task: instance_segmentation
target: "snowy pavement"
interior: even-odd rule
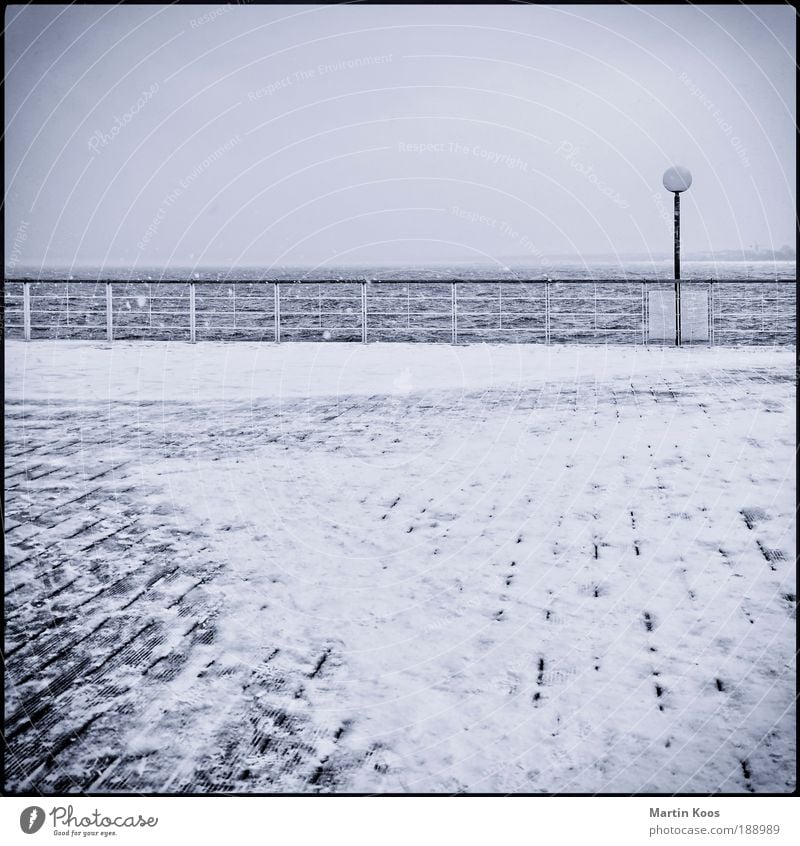
[[[794,350],[763,349],[269,344],[6,342],[6,788],[47,792],[757,792],[795,788]]]

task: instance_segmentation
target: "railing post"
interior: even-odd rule
[[[361,300],[362,322],[362,343],[366,344],[368,341],[367,316],[367,281],[361,281]]]
[[[196,343],[196,289],[195,282],[189,282],[189,308],[190,330],[190,343]]]
[[[714,316],[713,309],[714,305],[713,290],[713,280],[709,280],[709,301],[708,305],[709,319],[709,344],[714,347]]]
[[[106,283],[106,325],[107,341],[109,342],[113,341],[113,311],[112,288],[111,284],[108,280]]]
[[[503,328],[502,318],[503,314],[502,291],[502,282],[498,282],[499,298],[499,330]]]
[[[274,342],[279,345],[280,342],[280,283],[276,281],[274,284]]]
[[[31,317],[30,294],[30,282],[23,282],[23,321],[24,341],[31,341]]]
[[[642,280],[641,287],[642,300],[641,298],[642,310],[641,309],[642,318],[642,341],[643,345],[647,345],[647,322],[646,303],[647,297],[646,286],[646,282]]]
[[[549,281],[545,281],[545,340],[546,344],[550,344],[550,285]]]
[[[451,282],[451,343],[455,345],[457,342],[457,295],[456,282]]]

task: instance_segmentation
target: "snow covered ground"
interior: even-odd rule
[[[7,787],[12,790],[70,791],[399,792],[783,792],[795,788],[794,351],[771,349],[380,345],[6,342],[6,658]]]

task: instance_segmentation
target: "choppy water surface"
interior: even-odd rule
[[[596,280],[600,279],[667,280],[673,278],[673,264],[671,260],[657,261],[635,261],[545,262],[533,265],[506,266],[501,264],[434,264],[422,266],[382,266],[370,265],[346,267],[325,266],[313,267],[278,266],[254,268],[185,268],[181,269],[133,268],[127,271],[111,268],[88,272],[43,268],[31,276],[38,279],[125,279],[133,281],[212,280],[246,281],[261,280],[321,279],[334,280],[352,279],[385,280],[505,280]],[[796,261],[683,261],[681,269],[683,279],[722,280],[742,279],[765,280],[792,280],[796,278]]]

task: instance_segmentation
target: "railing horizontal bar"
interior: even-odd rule
[[[370,316],[374,315],[390,317],[432,317],[450,317],[450,312],[419,311],[383,312],[370,310]],[[460,310],[458,314],[463,314]],[[301,312],[297,312],[294,314],[298,314]]]
[[[384,324],[370,327],[370,331],[382,332],[380,331],[402,332],[418,331],[421,332],[440,332],[451,333],[452,327],[449,321],[446,325],[442,323],[435,325],[405,324],[390,325]]]
[[[715,300],[718,300],[726,304],[733,304],[741,302],[752,302],[751,298],[736,296],[721,297],[717,298],[715,295]],[[766,304],[787,303],[792,303],[795,301],[795,297],[791,296],[781,297],[766,298],[762,299],[762,303]]]
[[[353,285],[361,283],[363,279],[355,277],[351,279],[235,279],[224,281],[212,279],[199,279],[189,280],[167,279],[157,282],[126,279],[14,279],[6,280],[6,284],[13,282],[29,282],[35,285],[103,285],[107,282],[112,285],[189,285],[190,281],[197,285],[272,285],[279,283],[284,286],[291,285]],[[449,285],[452,280],[461,285],[544,285],[549,281],[545,279],[397,279],[372,279],[367,285]],[[608,277],[593,279],[549,279],[550,285],[604,285],[608,284],[623,285],[673,285],[672,279],[629,279]],[[705,285],[710,282],[723,287],[737,284],[760,285],[796,285],[796,278],[789,279],[681,279],[681,285]]]
[[[721,326],[715,324],[715,334],[754,334],[759,335],[764,333],[760,328],[738,329]],[[793,335],[793,331],[786,329],[778,329],[774,330],[770,330],[770,335],[777,335],[782,334]]]
[[[39,294],[31,293],[31,301],[46,300],[50,300],[55,299],[65,301],[84,301],[105,303],[105,295],[100,296],[92,295],[60,294],[53,293],[45,294]],[[122,299],[127,299],[123,294]]]
[[[40,325],[32,324],[32,329],[42,331],[44,337],[49,333],[62,334],[71,333],[80,333],[81,338],[85,334],[89,334],[93,332],[99,333],[99,335],[104,336],[106,332],[106,325],[96,326],[82,326],[78,327],[62,326],[53,326],[52,324]]]
[[[354,296],[349,292],[342,292],[341,294],[334,292],[329,292],[324,295],[320,295],[316,294],[311,296],[300,295],[287,292],[282,289],[282,301],[300,303],[309,303],[313,304],[324,303],[330,301],[346,301],[360,306],[360,297]]]
[[[224,303],[230,303],[232,306],[234,297],[217,297],[204,294],[202,296],[202,302],[216,305],[220,305]],[[244,299],[250,302],[265,302],[272,303],[273,297],[272,295],[266,296],[260,296],[256,294],[248,294],[242,295],[240,293],[240,299]],[[316,301],[317,298],[309,298]]]
[[[274,311],[252,311],[248,309],[237,309],[234,316],[243,318],[254,317],[274,317]],[[211,312],[197,309],[197,315],[198,319],[208,317],[233,317],[234,313],[232,310],[227,312]],[[284,316],[287,313],[283,312]]]

